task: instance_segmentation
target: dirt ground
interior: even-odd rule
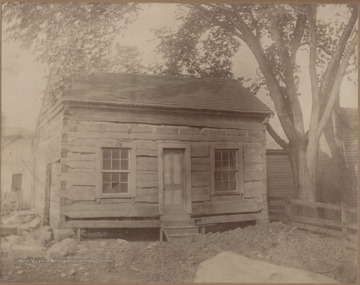
[[[2,256],[2,282],[133,282],[192,282],[199,264],[209,258],[223,251],[230,251],[250,257],[280,265],[301,269],[325,275],[344,283],[356,283],[356,252],[351,249],[345,248],[340,240],[303,231],[278,222],[252,225],[241,228],[219,228],[207,229],[212,231],[192,242],[158,242],[158,231],[148,230],[125,230],[96,232],[84,232],[82,240],[77,244],[77,248],[73,255],[64,257],[55,262],[40,262],[41,258],[35,259],[29,262],[21,262],[10,254]]]

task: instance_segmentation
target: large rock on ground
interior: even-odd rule
[[[30,227],[30,228],[35,229],[33,228],[37,228],[39,227],[41,223],[41,219],[38,217],[36,217],[28,223]]]
[[[19,228],[17,226],[11,225],[1,225],[0,235],[2,236],[13,235],[18,235],[19,233]]]
[[[24,238],[20,236],[16,235],[10,235],[3,238],[1,240],[0,247],[1,251],[5,252],[6,251],[10,251],[12,246],[23,243],[24,242]]]
[[[22,244],[20,243],[24,242],[24,238],[20,236],[16,235],[10,235],[5,238],[6,242],[7,242],[12,245],[10,246],[17,244]]]
[[[39,229],[39,236],[38,240],[41,245],[44,246],[48,243],[49,243],[52,237],[52,232],[50,227],[49,226],[45,226]]]
[[[53,231],[53,236],[55,240],[56,241],[60,241],[64,239],[69,238],[74,236],[74,231],[73,229],[61,228],[54,228]]]
[[[201,263],[196,273],[194,282],[201,283],[338,283],[338,282],[325,276],[297,269],[280,266],[273,264],[248,258],[247,257],[230,252],[223,252]]]
[[[48,249],[46,254],[49,258],[53,258],[53,259],[67,256],[68,255],[72,255],[76,252],[77,248],[77,243],[74,239],[68,238],[67,238],[63,240],[53,245],[53,246]]]

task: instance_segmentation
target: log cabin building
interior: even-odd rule
[[[162,236],[171,239],[194,236],[206,226],[221,223],[267,219],[266,176],[266,136],[265,124],[272,111],[235,80],[194,78],[182,78],[129,74],[98,73],[75,81],[59,100],[44,102],[39,119],[38,127],[39,143],[37,165],[37,174],[44,176],[42,184],[36,187],[36,209],[52,227],[91,228],[159,228]]]

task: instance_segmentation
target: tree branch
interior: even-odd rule
[[[302,39],[304,34],[306,19],[306,15],[304,14],[299,14],[296,21],[296,25],[294,30],[293,37],[291,43],[291,54],[290,59],[291,65],[294,69],[296,59],[296,55],[299,48],[300,48]]]
[[[295,82],[294,73],[294,65],[292,65],[291,60],[288,49],[281,33],[279,29],[279,21],[277,16],[270,16],[270,20],[272,36],[279,54],[281,65],[283,71],[285,82],[287,94],[290,103],[288,106],[288,113],[292,114],[294,126],[299,133],[303,135],[304,133],[303,115],[299,99],[297,95],[297,90]]]
[[[255,30],[255,34],[256,38],[260,39],[261,37],[261,31],[259,27],[258,22],[255,18],[255,16],[253,10],[254,9],[251,9],[250,14],[251,20],[252,18],[252,23],[254,26]]]
[[[226,27],[225,23],[220,21],[213,17],[215,12],[213,9],[213,11],[205,9],[201,4],[194,4],[192,5],[208,16],[209,16],[211,12],[211,16],[212,22],[217,23],[215,24],[226,29],[229,27]],[[244,41],[244,37],[243,35],[237,26],[235,24],[237,23],[230,18],[230,20],[235,26],[238,30],[239,31],[235,30],[233,31],[235,35]],[[214,7],[214,5],[209,4],[205,4],[208,6],[214,9],[218,9],[219,7],[218,6]],[[223,8],[219,8],[221,9],[225,11],[228,11],[228,9]]]
[[[308,17],[310,38],[309,49],[310,47],[309,56],[309,69],[311,86],[312,98],[312,107],[310,121],[309,132],[309,136],[312,136],[317,133],[317,128],[319,120],[320,106],[318,79],[317,71],[316,69],[317,49],[316,45],[317,41],[316,15],[316,10],[313,5],[308,5]]]
[[[355,7],[352,11],[352,13],[348,23],[347,24],[335,48],[331,58],[328,64],[324,73],[322,83],[320,89],[320,95],[321,97],[326,96],[327,93],[330,88],[326,87],[330,84],[333,84],[334,80],[331,80],[331,76],[333,72],[333,70],[338,68],[338,63],[346,47],[347,42],[350,37],[358,17],[357,7]]]
[[[279,144],[284,150],[287,150],[288,146],[288,142],[287,144],[276,132],[270,124],[269,121],[266,125],[266,128],[271,137],[275,140],[275,142]]]
[[[274,102],[275,108],[279,118],[281,124],[287,137],[290,138],[295,139],[299,137],[299,133],[295,129],[286,106],[280,85],[267,61],[262,47],[259,40],[252,32],[247,26],[242,18],[239,10],[236,4],[231,4],[233,11],[231,14],[228,10],[223,10],[227,17],[230,15],[237,27],[244,37],[244,41],[252,51],[255,57],[264,76],[272,98]]]
[[[329,99],[327,103],[318,126],[318,135],[320,136],[322,133],[327,123],[330,118],[339,93],[339,91],[344,74],[345,74],[348,63],[354,51],[357,44],[357,32],[355,32],[354,36],[349,45],[344,55],[340,65],[338,69],[337,75],[332,89],[330,95]]]

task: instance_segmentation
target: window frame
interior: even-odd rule
[[[136,147],[134,143],[110,143],[108,144],[103,144],[97,148],[96,159],[96,173],[97,177],[96,182],[97,194],[97,198],[131,198],[136,196]],[[121,170],[117,171],[107,171],[103,169],[103,149],[107,148],[116,149],[129,149],[129,157],[128,161],[129,165],[129,169],[128,174],[129,172],[128,185],[128,192],[124,193],[103,193],[103,172],[112,172],[121,173]]]
[[[244,194],[244,180],[243,165],[244,161],[243,152],[243,144],[239,143],[219,143],[217,144],[212,144],[210,147],[210,159],[211,183],[211,195],[214,196],[230,195],[239,194]],[[215,150],[236,150],[236,166],[237,170],[236,177],[236,190],[228,191],[216,191],[215,186]]]

